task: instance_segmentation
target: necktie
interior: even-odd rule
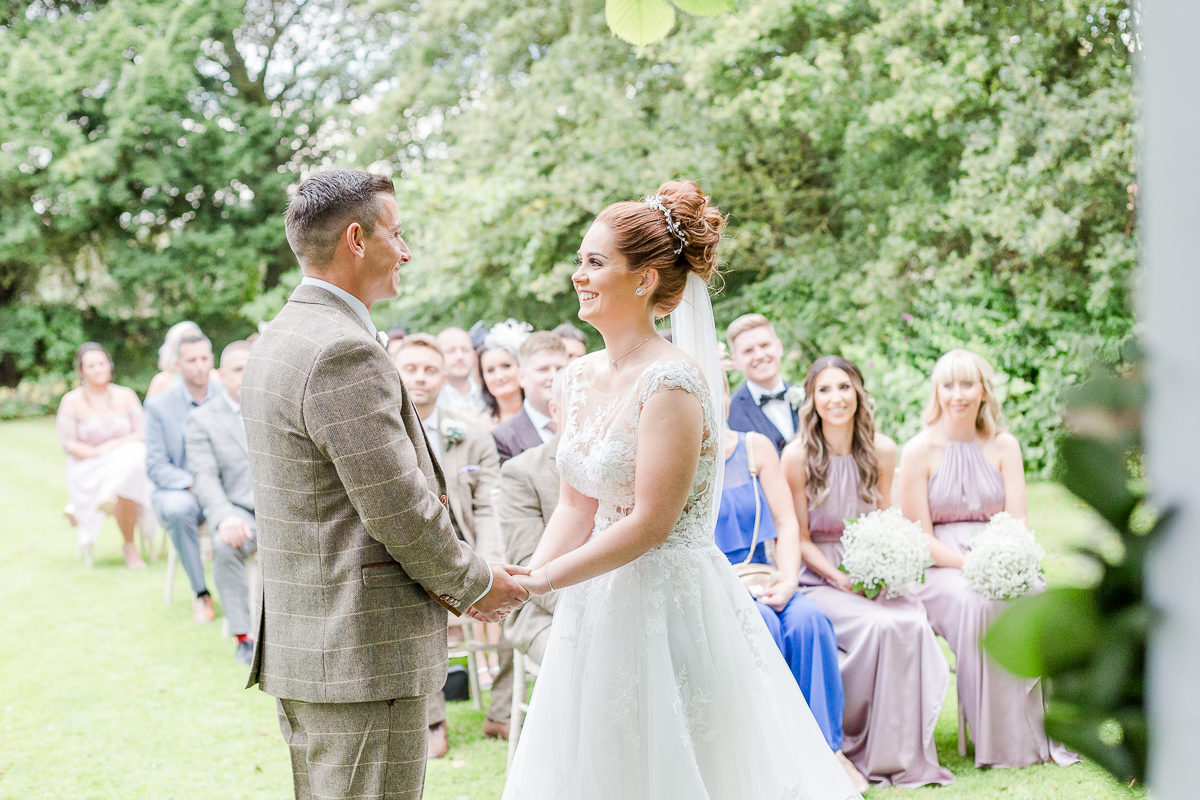
[[[765,406],[767,402],[774,400],[778,400],[782,401],[785,400],[786,394],[786,389],[774,394],[764,394],[759,397],[759,403],[760,407]]]
[[[557,424],[553,419],[544,426],[546,430],[556,435],[558,428]]]

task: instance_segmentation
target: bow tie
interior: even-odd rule
[[[760,396],[758,402],[761,407],[765,406],[769,401],[776,400],[782,401],[785,400],[786,394],[786,389],[774,394],[764,394]]]

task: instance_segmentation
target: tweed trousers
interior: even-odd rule
[[[420,800],[423,792],[427,742],[426,696],[415,696],[391,700],[354,703],[314,703],[285,699],[276,700],[281,730],[290,750],[296,800],[368,800]]]

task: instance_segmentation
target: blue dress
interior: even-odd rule
[[[843,742],[842,722],[845,700],[842,680],[839,669],[837,640],[832,623],[818,606],[798,591],[780,613],[760,602],[756,604],[772,636],[779,647],[831,749],[840,750]],[[741,564],[749,553],[754,530],[755,508],[755,484],[751,481],[746,454],[745,433],[738,433],[738,447],[727,457],[721,502],[715,533],[716,543],[732,564]],[[757,543],[751,563],[768,563],[765,542],[778,537],[771,512],[760,486],[761,510]]]

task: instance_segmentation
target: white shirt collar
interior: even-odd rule
[[[526,399],[523,404],[523,408],[533,424],[541,440],[545,442],[554,436],[554,432],[548,430],[546,426],[553,422],[552,418],[534,409]]]
[[[434,410],[422,422],[423,426],[428,430],[437,431],[439,430],[440,415],[440,410],[435,406]]]
[[[309,276],[304,276],[300,285],[316,286],[325,289],[341,299],[351,308],[364,324],[373,337],[377,337],[378,332],[364,303],[356,297],[343,289],[331,283]]]
[[[771,389],[767,389],[748,379],[746,382],[748,389],[756,401],[764,395],[772,395],[777,394],[785,390],[785,384],[781,377],[777,377],[775,387]]]
[[[241,415],[241,406],[239,402],[232,400],[228,393],[224,393],[224,398],[231,410],[237,415]]]

